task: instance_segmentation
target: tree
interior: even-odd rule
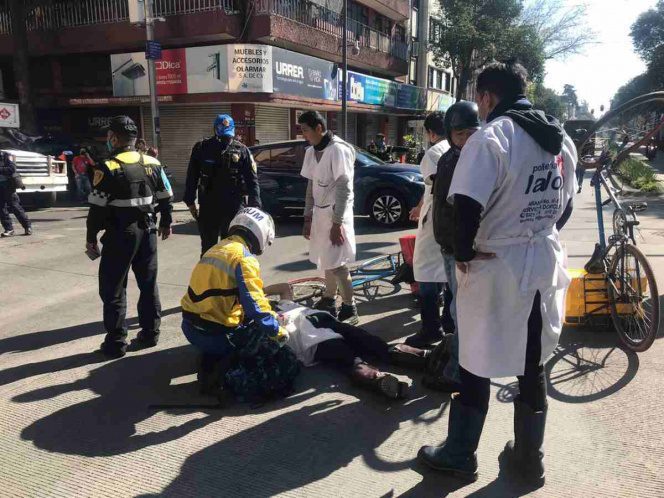
[[[15,77],[17,88],[20,108],[21,126],[23,130],[29,133],[36,133],[37,129],[30,77],[28,39],[26,21],[26,2],[23,0],[10,0],[11,20],[11,24],[14,43],[14,50],[13,57]]]
[[[438,63],[451,68],[459,79],[456,96],[458,100],[464,97],[468,84],[477,71],[492,60],[518,59],[533,74],[543,73],[543,57],[538,52],[542,47],[535,31],[530,26],[523,26],[518,23],[522,9],[521,0],[439,0],[444,19],[445,27],[440,35],[430,46]]]
[[[527,95],[534,107],[534,108],[543,110],[545,113],[555,117],[561,121],[565,121],[566,111],[566,106],[562,96],[558,95],[554,90],[546,87],[541,82],[537,82],[529,84]]]
[[[549,59],[559,58],[578,53],[587,45],[595,42],[596,34],[587,24],[588,15],[586,5],[580,4],[569,6],[562,0],[532,0],[526,4],[521,15],[521,23],[532,28],[538,36],[543,44],[544,58]]]
[[[659,0],[654,8],[650,9],[639,16],[632,26],[630,34],[632,38],[634,47],[637,53],[643,58],[646,63],[650,63],[656,55],[656,51],[664,44],[664,0]]]

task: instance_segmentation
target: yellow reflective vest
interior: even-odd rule
[[[216,323],[229,328],[234,328],[252,321],[270,337],[279,337],[280,328],[277,319],[264,293],[259,264],[255,256],[250,253],[242,238],[235,236],[230,236],[208,250],[196,265],[192,273],[187,293],[181,300],[182,310],[196,315],[204,320]]]

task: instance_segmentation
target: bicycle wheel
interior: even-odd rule
[[[629,349],[636,352],[646,351],[653,343],[658,333],[659,327],[659,296],[656,281],[651,267],[643,253],[633,245],[626,244],[618,248],[613,256],[607,277],[608,281],[607,288],[612,320],[621,342]]]
[[[288,282],[291,287],[293,295],[293,301],[301,304],[305,306],[312,307],[323,295],[325,288],[325,280],[320,277],[306,277],[299,279],[291,280]]]

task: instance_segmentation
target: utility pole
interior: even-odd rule
[[[160,140],[160,121],[157,97],[157,86],[155,60],[151,58],[147,58],[150,93],[152,123],[152,139],[153,145],[159,149],[161,147]],[[154,40],[154,23],[158,20],[154,18],[153,0],[144,0],[145,17],[146,37],[149,46]]]
[[[347,141],[347,103],[348,99],[347,90],[347,51],[348,47],[347,32],[347,20],[348,0],[343,0],[342,23],[343,27],[342,40],[342,70],[343,68],[342,77],[342,116],[341,135],[343,140]]]

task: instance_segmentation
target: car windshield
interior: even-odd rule
[[[361,164],[365,166],[371,166],[386,165],[387,163],[377,157],[372,155],[366,151],[358,147],[354,147],[356,152],[356,160]]]

